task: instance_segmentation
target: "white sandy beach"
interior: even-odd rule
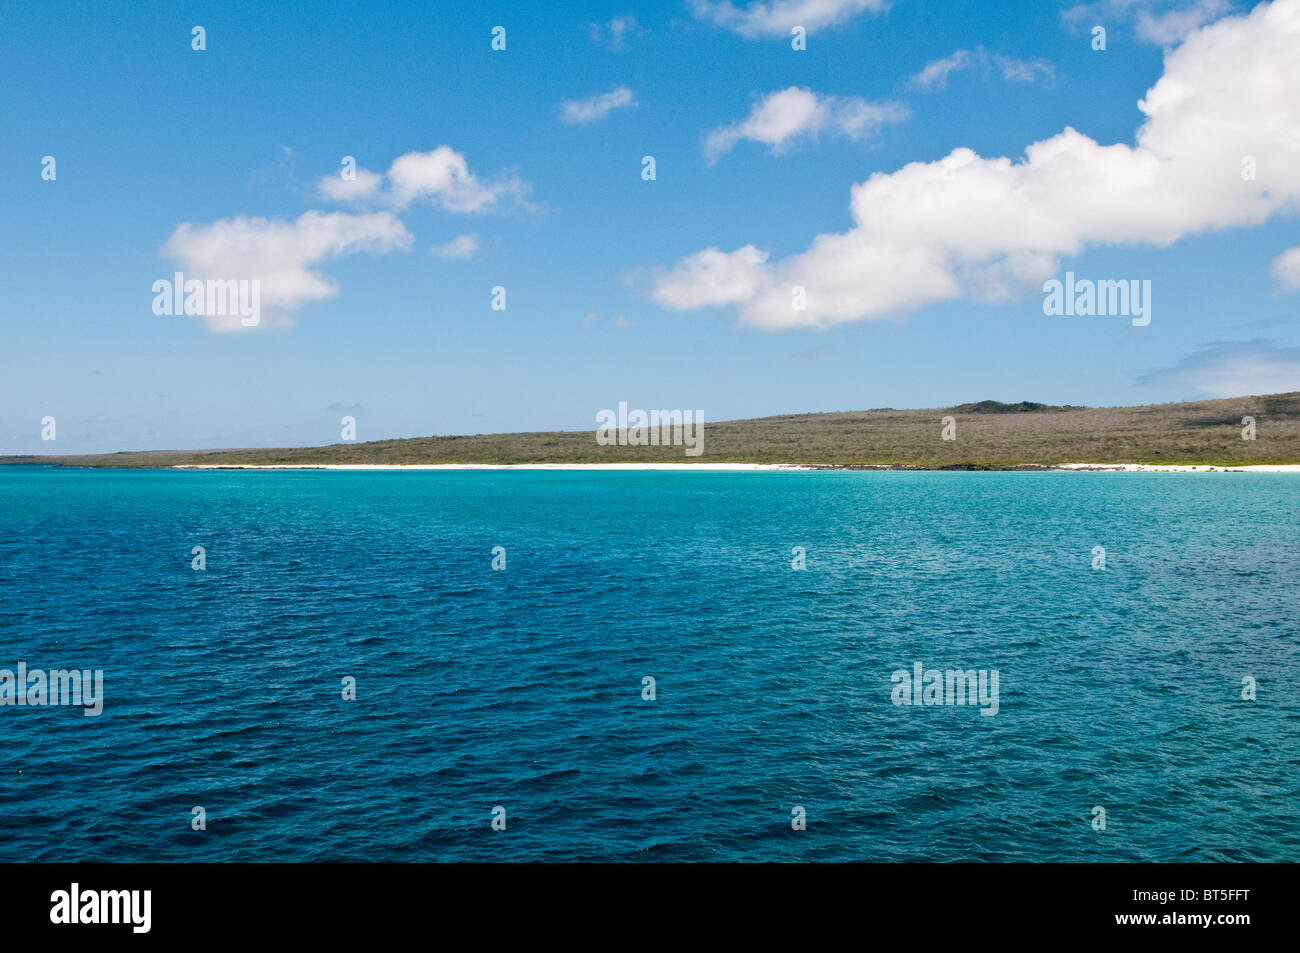
[[[1300,465],[1291,464],[1273,465],[1219,466],[1210,465],[1116,464],[1070,463],[1051,468],[1059,470],[1089,471],[1144,472],[1250,472],[1273,473],[1300,473]]]

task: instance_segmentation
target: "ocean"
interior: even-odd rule
[[[1290,474],[985,472],[426,472],[101,470],[0,466],[0,671],[28,671],[101,671],[101,714],[84,705],[0,704],[0,860],[798,861],[1300,861],[1300,666],[1300,478]]]

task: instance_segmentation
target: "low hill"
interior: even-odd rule
[[[799,463],[837,466],[886,465],[932,468],[1015,467],[1077,462],[1240,465],[1300,463],[1300,392],[1273,395],[1126,407],[1095,408],[987,401],[944,408],[799,414],[704,424],[704,454],[688,458],[680,446],[641,447],[597,445],[594,428],[582,431],[420,437],[300,448],[130,452],[97,455],[0,457],[0,463],[33,463],[107,467],[153,467],[170,465],[623,463],[646,462],[715,463]],[[941,440],[941,418],[951,415],[956,419],[956,440]],[[1257,440],[1242,440],[1243,418],[1256,418]]]

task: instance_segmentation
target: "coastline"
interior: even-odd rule
[[[1075,471],[1154,472],[1250,472],[1273,473],[1300,473],[1300,464],[1277,464],[1230,466],[1204,465],[1127,464],[1102,464],[1070,463],[1053,466],[1047,469]]]
[[[815,470],[829,467],[794,464],[717,463],[712,464],[657,463],[594,464],[585,463],[532,463],[528,464],[210,464],[171,465],[166,469],[198,470],[288,470],[413,471],[502,470],[547,470],[672,471],[692,470],[706,471]]]
[[[718,422],[710,425],[708,452],[691,457],[664,445],[599,447],[590,431],[551,431],[406,437],[295,447],[211,447],[204,449],[155,449],[83,453],[13,453],[0,456],[0,463],[119,468],[429,470],[531,469],[535,470],[696,471],[868,470],[1214,472],[1295,472],[1300,469],[1300,392],[1140,406],[1095,408],[987,401],[944,408],[818,412]],[[949,417],[961,420],[961,440],[941,440],[938,424]],[[1253,442],[1252,420],[1265,427]]]
[[[1278,464],[1233,466],[1118,463],[1074,463],[1009,467],[988,466],[953,468],[879,464],[856,465],[724,463],[709,464],[657,463],[594,464],[589,463],[536,463],[532,464],[197,464],[175,465],[166,468],[180,470],[332,470],[355,471],[465,471],[488,470],[591,471],[700,471],[725,472],[857,470],[901,471],[906,470],[927,470],[932,471],[981,469],[1001,471],[1020,470],[1073,472],[1229,472],[1300,473],[1300,464]]]

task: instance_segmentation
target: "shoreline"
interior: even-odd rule
[[[841,465],[827,464],[795,464],[719,463],[713,464],[664,463],[535,463],[531,464],[184,464],[165,467],[176,470],[330,470],[353,471],[472,471],[489,470],[584,471],[689,471],[728,472],[856,470],[956,472],[975,470],[1000,471],[1113,472],[1225,472],[1300,473],[1300,464],[1276,464],[1232,466],[1117,463],[1070,463],[1053,465],[943,467],[882,464]]]
[[[1228,466],[1220,465],[1175,465],[1153,464],[1095,464],[1072,463],[1053,466],[1048,469],[1069,471],[1156,472],[1250,472],[1273,473],[1300,473],[1300,464],[1275,464]]]

